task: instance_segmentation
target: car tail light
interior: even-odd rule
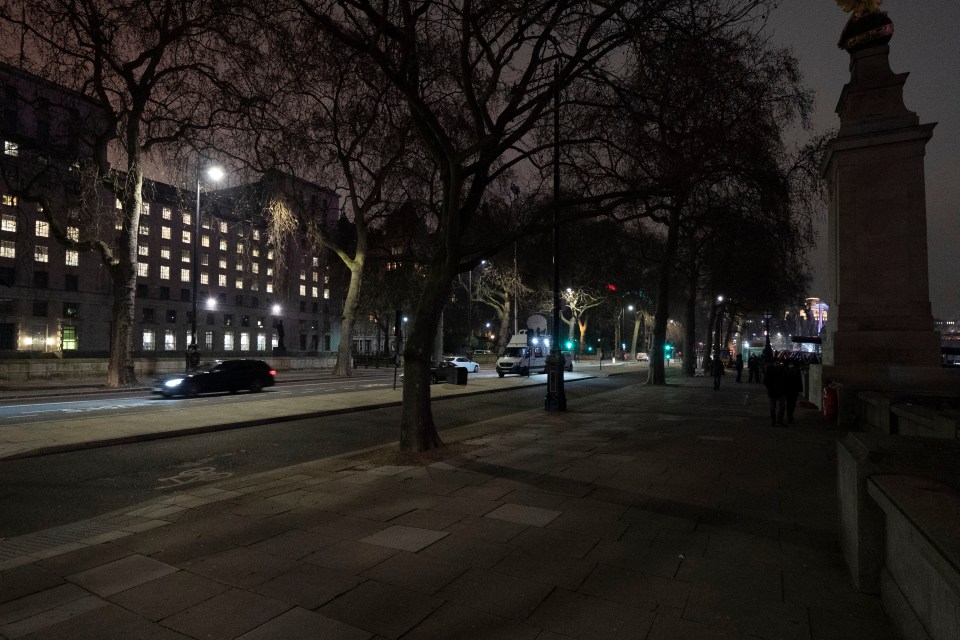
[[[276,375],[276,370],[272,370],[272,368],[269,372],[269,376],[270,375],[275,377]]]

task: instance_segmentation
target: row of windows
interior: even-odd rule
[[[214,345],[214,331],[205,331],[201,348],[210,351],[218,349],[225,351],[251,351],[251,340],[255,340],[256,351],[267,351],[268,337],[271,347],[278,347],[278,338],[276,334],[241,332],[223,332],[221,345]],[[177,331],[173,330],[164,330],[162,333],[152,329],[145,329],[142,333],[142,351],[155,351],[159,349],[157,341],[158,337],[162,337],[162,351],[178,351]],[[180,344],[185,346],[190,340],[190,332],[184,332]]]
[[[16,246],[14,241],[0,241],[0,258],[16,258]],[[34,248],[34,261],[38,263],[49,263],[50,254],[48,246],[42,245],[36,245]],[[65,264],[68,266],[79,266],[79,252],[68,248],[65,252]]]

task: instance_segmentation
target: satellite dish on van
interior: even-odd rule
[[[528,317],[527,326],[531,331],[535,331],[539,330],[543,334],[547,328],[547,319],[543,315],[535,314]]]

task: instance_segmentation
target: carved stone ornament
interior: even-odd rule
[[[851,53],[869,47],[887,44],[892,37],[894,30],[894,25],[885,12],[879,10],[882,0],[837,0],[837,4],[846,12],[852,13],[842,33],[838,46]]]

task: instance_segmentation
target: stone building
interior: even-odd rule
[[[196,220],[197,192],[145,179],[138,240],[135,345],[138,356],[179,356],[189,343],[192,325],[193,295],[197,291],[197,333],[204,356],[270,355],[282,342],[289,356],[337,349],[343,276],[337,259],[331,270],[323,251],[312,250],[306,236],[311,227],[335,224],[340,218],[339,197],[329,189],[279,173],[269,173],[253,184],[202,194],[200,221]],[[95,102],[8,65],[0,65],[0,86],[2,90],[0,188],[0,355],[106,356],[109,351],[113,295],[110,275],[99,252],[67,248],[60,239],[111,238],[119,217],[119,202],[104,182],[87,176],[99,119]],[[280,203],[297,214],[299,223],[282,228],[272,225],[270,207]],[[55,202],[64,214],[51,220],[41,205]]]

